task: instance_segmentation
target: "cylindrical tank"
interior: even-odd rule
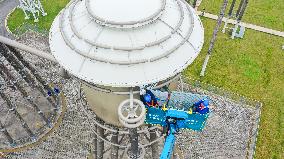
[[[133,88],[134,92],[139,91],[139,88],[149,84],[160,83],[164,83],[180,74],[185,68],[193,62],[201,50],[204,39],[204,31],[201,22],[194,9],[183,0],[73,0],[68,5],[56,18],[52,25],[50,33],[50,47],[52,53],[61,66],[71,74],[82,80],[82,87],[85,93],[90,106],[101,119],[110,124],[117,126],[121,126],[118,119],[117,109],[120,103],[129,98],[129,89]],[[134,98],[139,99],[139,92],[134,94]]]
[[[91,85],[85,82],[83,82],[82,87],[86,96],[86,97],[91,109],[95,112],[96,112],[97,116],[105,122],[112,125],[117,126],[122,126],[118,119],[118,112],[117,114],[118,107],[120,103],[127,99],[129,99],[129,95],[128,93],[130,88],[126,87],[110,87],[94,85]],[[160,88],[164,86],[166,86],[173,90],[176,89],[176,83],[178,79],[179,76],[176,76],[176,77],[166,81],[160,82],[157,84],[156,88]],[[134,91],[134,99],[140,99],[139,88],[140,87],[135,87],[133,91]]]
[[[82,88],[84,91],[90,107],[103,122],[97,124],[97,158],[103,158],[105,134],[103,129],[110,129],[104,126],[104,122],[117,127],[125,127],[129,128],[130,140],[130,145],[127,145],[125,151],[130,148],[134,156],[138,155],[138,146],[144,151],[144,147],[138,144],[138,136],[137,127],[141,126],[144,122],[146,110],[145,105],[139,100],[140,88],[151,87],[157,85],[160,87],[171,84],[185,68],[192,63],[198,55],[202,48],[204,40],[204,30],[200,20],[195,11],[185,0],[71,0],[69,4],[60,13],[55,19],[52,25],[49,37],[51,52],[62,68],[82,81]],[[151,143],[155,145],[155,136],[152,131]],[[107,142],[117,147],[120,147],[113,137],[115,143]],[[117,148],[111,150],[117,154]],[[141,93],[145,90],[141,89]]]
[[[121,124],[119,121],[117,110],[120,103],[127,99],[129,99],[129,95],[125,94],[125,95],[108,92],[101,91],[97,89],[96,89],[92,86],[87,84],[83,84],[81,89],[83,89],[90,107],[95,113],[96,111],[97,116],[105,122],[112,125],[117,126],[121,126]],[[129,92],[129,88],[117,88],[100,86],[96,86],[107,90],[123,92]],[[135,99],[139,99],[139,94],[135,94],[134,97]]]

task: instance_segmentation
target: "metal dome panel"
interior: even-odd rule
[[[199,18],[193,9],[183,0],[158,0],[152,3],[160,3],[165,2],[163,14],[159,14],[159,17],[148,24],[144,25],[133,25],[129,28],[129,23],[125,23],[127,27],[116,27],[105,25],[93,18],[89,10],[94,9],[95,6],[88,4],[93,2],[103,3],[101,0],[96,0],[88,2],[84,0],[76,0],[71,2],[56,18],[52,26],[50,34],[50,45],[52,53],[61,65],[72,74],[81,79],[94,84],[117,87],[129,87],[158,82],[169,78],[179,73],[189,65],[196,58],[202,47],[204,38],[204,31]],[[150,1],[136,0],[124,7],[130,7],[142,3],[141,7],[150,5]],[[111,3],[118,0],[108,0],[105,3]],[[111,14],[111,10],[108,10],[105,18]],[[136,12],[129,10],[130,14],[136,15]],[[140,11],[136,18],[142,18]],[[124,23],[125,19],[122,18],[120,23]],[[156,6],[157,13],[161,9]],[[149,13],[145,13],[144,17],[148,17]],[[122,0],[123,3],[128,0]],[[136,21],[132,18],[132,22]]]
[[[87,0],[87,5],[91,6],[90,7],[91,15],[94,17],[96,17],[102,21],[106,21],[116,23],[122,23],[120,24],[129,23],[136,23],[142,20],[146,20],[144,21],[150,20],[154,18],[160,14],[160,13],[164,8],[164,6],[165,0],[142,0],[144,1],[138,0],[119,0],[115,1],[111,0]],[[133,14],[128,14],[131,13]]]

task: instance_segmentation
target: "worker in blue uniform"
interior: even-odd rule
[[[147,89],[145,93],[146,94],[140,95],[141,100],[144,104],[145,106],[156,107],[158,106],[157,98],[155,96],[151,91]]]
[[[205,114],[209,113],[209,100],[207,99],[203,99],[197,102],[193,105],[193,112],[196,112],[201,114]]]

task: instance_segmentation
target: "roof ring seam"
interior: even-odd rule
[[[85,0],[85,5],[87,9],[87,10],[92,17],[101,23],[104,23],[106,25],[119,27],[117,26],[130,26],[142,24],[143,25],[150,23],[157,19],[162,13],[165,9],[166,4],[166,0],[160,0],[162,5],[161,6],[159,10],[157,11],[152,15],[148,17],[141,20],[136,21],[122,22],[109,21],[105,19],[99,17],[95,15],[95,14],[90,8],[90,0]],[[154,20],[149,20],[152,19]]]
[[[88,43],[88,44],[97,46],[98,47],[106,49],[111,49],[116,50],[127,51],[142,50],[146,47],[149,47],[158,45],[164,42],[170,38],[177,30],[182,24],[184,17],[184,11],[183,11],[181,3],[178,1],[176,1],[180,9],[181,15],[178,23],[176,27],[175,26],[175,30],[171,32],[171,34],[164,37],[156,41],[145,44],[143,46],[131,47],[116,47],[103,44],[97,43],[88,39],[82,38],[82,37],[78,31],[77,31],[75,26],[74,28],[73,19],[74,18],[73,15],[75,14],[71,14],[71,15],[69,18],[70,23],[72,31],[81,39]],[[77,1],[70,9],[70,13],[74,13],[74,11],[75,5],[80,1]],[[95,21],[96,21],[96,19],[92,19]]]
[[[187,35],[180,44],[173,48],[161,55],[150,59],[145,59],[133,61],[129,62],[130,61],[115,61],[99,57],[90,56],[83,52],[75,48],[74,51],[81,55],[85,57],[92,58],[90,59],[95,60],[108,63],[115,64],[125,65],[132,64],[144,63],[148,61],[153,62],[158,60],[162,58],[168,57],[170,54],[176,50],[186,42],[189,38],[193,30],[193,25],[191,25],[191,26],[187,34]],[[63,18],[66,12],[66,7],[65,10],[61,15],[60,18],[60,28],[62,28],[61,32],[61,36],[62,34],[64,40],[69,47],[74,48],[74,46],[67,38],[64,31],[63,26],[63,22],[64,22]],[[187,9],[189,11],[190,15],[190,17],[193,17],[193,14],[189,7],[189,5],[183,0],[184,3],[186,3]],[[191,19],[191,24],[193,24],[194,23],[193,18],[189,18]],[[76,3],[72,3],[73,4],[72,8],[74,8],[74,5],[77,4],[78,0]],[[71,4],[71,2],[68,6],[68,8]],[[113,49],[115,49],[114,47]]]

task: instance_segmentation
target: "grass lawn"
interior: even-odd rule
[[[216,21],[208,19],[202,18],[203,23],[205,30],[205,45],[200,55],[197,59],[184,73],[186,76],[190,76],[205,82],[260,101],[263,103],[260,127],[256,152],[256,158],[261,158],[265,159],[272,158],[284,159],[284,75],[284,51],[280,49],[284,42],[284,38],[273,36],[252,30],[247,29],[244,39],[231,40],[229,35],[226,35],[220,32],[218,35],[214,50],[208,65],[205,77],[201,79],[199,76],[204,59],[209,46],[209,42],[211,38]]]
[[[39,22],[35,23],[32,21],[34,20],[32,16],[32,14],[29,20],[25,20],[24,18],[25,16],[22,10],[21,9],[17,9],[11,14],[9,19],[8,22],[8,26],[11,32],[15,33],[16,29],[20,27],[24,24],[31,24],[36,26],[43,30],[49,30],[54,19],[62,9],[62,8],[66,6],[66,4],[71,0],[41,0],[43,7],[47,13],[48,15],[44,17],[40,15],[39,20]]]
[[[246,22],[262,26],[281,31],[284,31],[284,0],[249,0],[249,3],[247,9],[243,18],[243,21]],[[199,6],[199,10],[205,9],[205,11],[214,14],[218,14],[219,16],[219,12],[222,2],[223,4],[223,0],[203,0],[200,7]],[[229,0],[229,4],[227,8],[228,11],[230,6],[232,0]],[[235,10],[239,9],[238,8],[239,3],[237,3],[236,2]],[[237,2],[240,2],[240,0],[237,0]]]
[[[280,49],[284,42],[284,38],[282,38],[247,29],[244,39],[231,40],[228,35],[218,33],[217,41],[204,78],[198,78],[201,68],[216,22],[212,20],[202,18],[203,23],[205,30],[205,44],[201,54],[197,59],[184,73],[186,76],[190,76],[205,82],[260,101],[264,104],[262,110],[260,130],[257,142],[256,157],[265,159],[270,158],[284,158],[284,67],[284,51]],[[251,0],[246,14],[244,18],[246,22],[248,22],[284,31],[284,0]],[[43,29],[48,30],[54,18],[62,8],[70,0],[43,0],[42,3],[48,15],[47,17],[40,17],[39,21],[36,25]],[[24,23],[29,23],[34,24],[33,20],[25,21],[23,12],[17,9],[11,16],[7,24],[12,32],[13,31]],[[220,8],[221,0],[203,0],[200,10],[206,7],[206,11],[217,14]]]

